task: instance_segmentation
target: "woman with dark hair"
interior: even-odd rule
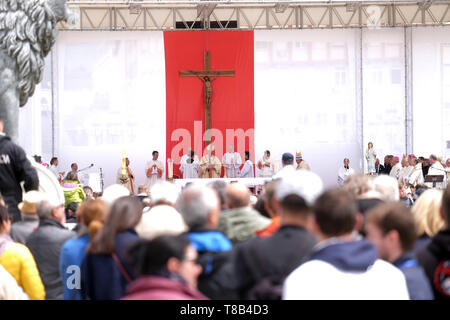
[[[82,264],[82,281],[81,288],[83,298],[87,298],[95,300],[113,300],[121,298],[124,294],[127,286],[135,277],[128,254],[128,250],[140,240],[135,230],[135,226],[139,223],[142,215],[143,206],[137,197],[124,196],[116,200],[113,204],[104,225],[87,246],[87,253]]]
[[[189,240],[185,235],[178,236],[164,235],[156,238],[150,241],[144,241],[136,245],[130,252],[135,269],[139,276],[128,288],[124,300],[206,300],[207,298],[197,290],[197,279],[202,270],[201,266],[196,262],[197,258],[197,252],[191,245]]]

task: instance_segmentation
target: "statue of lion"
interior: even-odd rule
[[[66,0],[0,0],[0,114],[5,125],[4,131],[16,142],[18,141],[18,128],[19,108],[25,105],[29,97],[33,95],[36,85],[41,81],[44,67],[44,59],[50,51],[57,33],[56,24],[60,21],[67,21],[69,14],[66,4]]]

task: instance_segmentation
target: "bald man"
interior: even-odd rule
[[[225,200],[228,210],[224,211],[220,216],[218,229],[222,232],[234,243],[236,243],[244,241],[255,236],[255,231],[266,228],[271,222],[271,220],[263,216],[257,211],[250,207],[250,191],[245,185],[238,183],[232,183],[227,186],[225,194]]]

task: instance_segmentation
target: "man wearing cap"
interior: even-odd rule
[[[293,163],[294,158],[292,154],[290,153],[284,153],[282,156],[282,169],[276,173],[273,177],[273,179],[276,179],[284,177],[292,174],[295,170]]]
[[[392,168],[389,174],[392,177],[398,180],[402,166],[399,162],[399,158],[397,157],[393,157],[391,161],[391,164]]]
[[[24,187],[25,191],[38,190],[39,185],[39,181],[37,173],[27,158],[24,150],[18,145],[12,142],[10,138],[3,131],[3,122],[1,114],[0,117],[0,191],[8,207],[9,214],[13,217],[13,222],[20,221],[20,212],[17,206],[22,200],[22,188],[20,183],[24,181]]]
[[[202,169],[200,176],[202,178],[220,178],[221,171],[221,167],[222,165],[219,159],[215,154],[215,149],[214,145],[210,144],[206,147],[206,153],[202,158],[200,164],[200,165]]]
[[[277,232],[270,237],[252,239],[237,246],[234,261],[235,276],[240,299],[274,299],[276,292],[267,292],[262,285],[269,279],[274,283],[282,284],[285,277],[300,264],[309,254],[315,244],[315,237],[307,231],[312,212],[310,206],[323,190],[323,185],[319,175],[304,170],[294,171],[291,175],[280,179],[275,191],[274,200],[279,208],[281,225]]]
[[[302,153],[301,152],[297,152],[296,155],[296,161],[297,165],[295,166],[296,170],[310,170],[310,166],[309,165],[302,157]]]
[[[18,206],[19,211],[20,209],[22,221],[12,224],[11,229],[10,235],[13,240],[20,243],[25,244],[27,237],[38,227],[39,221],[36,211],[36,203],[42,199],[42,194],[38,191],[30,191],[25,194],[22,202]]]

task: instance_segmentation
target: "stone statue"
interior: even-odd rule
[[[36,85],[41,81],[44,67],[44,59],[50,51],[55,41],[57,31],[56,24],[60,21],[67,21],[69,14],[66,4],[66,0],[0,0],[0,114],[3,118],[5,126],[4,130],[16,143],[18,139],[18,128],[19,108],[25,105],[29,97],[33,95]]]

